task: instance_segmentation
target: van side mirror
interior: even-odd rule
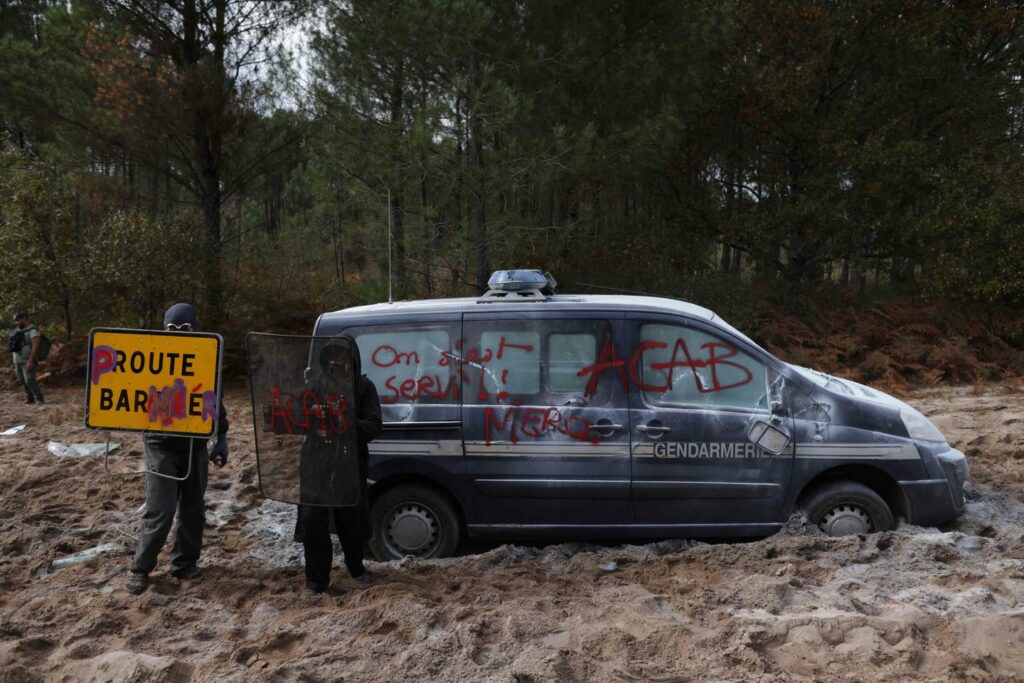
[[[775,455],[781,454],[786,448],[790,441],[790,434],[779,426],[773,425],[763,420],[757,420],[752,423],[747,434],[748,440],[764,450]]]

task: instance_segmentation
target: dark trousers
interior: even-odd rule
[[[208,456],[206,442],[196,439],[192,448],[192,467],[188,479],[180,482],[150,474],[146,474],[146,508],[142,523],[137,550],[131,568],[131,572],[148,573],[155,567],[158,556],[170,532],[176,512],[178,523],[170,558],[172,570],[180,570],[196,564],[200,556],[205,518],[205,494],[208,472]],[[177,477],[183,477],[188,470],[189,450],[187,440],[183,448],[178,445],[171,447],[145,443],[146,469]]]
[[[365,526],[365,517],[361,506],[334,508],[300,505],[298,510],[300,535],[304,548],[306,582],[319,589],[326,589],[330,582],[330,574],[333,558],[333,548],[330,536],[329,526],[330,516],[333,516],[336,530],[344,552],[344,561],[349,574],[353,577],[361,576],[366,571],[363,565],[364,549],[367,538]]]
[[[36,378],[35,368],[28,370],[27,363],[19,363],[15,363],[17,379],[22,384],[28,399],[37,402],[43,402],[44,398]]]

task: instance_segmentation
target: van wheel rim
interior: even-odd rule
[[[830,536],[841,536],[870,533],[872,526],[870,516],[862,507],[851,504],[843,504],[832,507],[826,511],[817,525],[822,531]]]
[[[405,503],[392,509],[385,527],[385,544],[391,556],[400,558],[409,555],[420,557],[430,556],[439,546],[441,534],[436,514],[430,508],[418,503]]]

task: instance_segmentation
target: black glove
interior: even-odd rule
[[[214,463],[218,468],[222,467],[227,463],[229,452],[227,438],[225,435],[220,435],[217,440],[210,454],[210,461]]]

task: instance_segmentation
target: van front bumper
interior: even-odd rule
[[[943,477],[934,479],[900,481],[899,484],[905,496],[906,504],[907,522],[923,526],[928,526],[950,521],[964,512],[965,506],[963,487],[969,475],[969,464],[963,453],[953,448],[933,454],[941,469]]]

